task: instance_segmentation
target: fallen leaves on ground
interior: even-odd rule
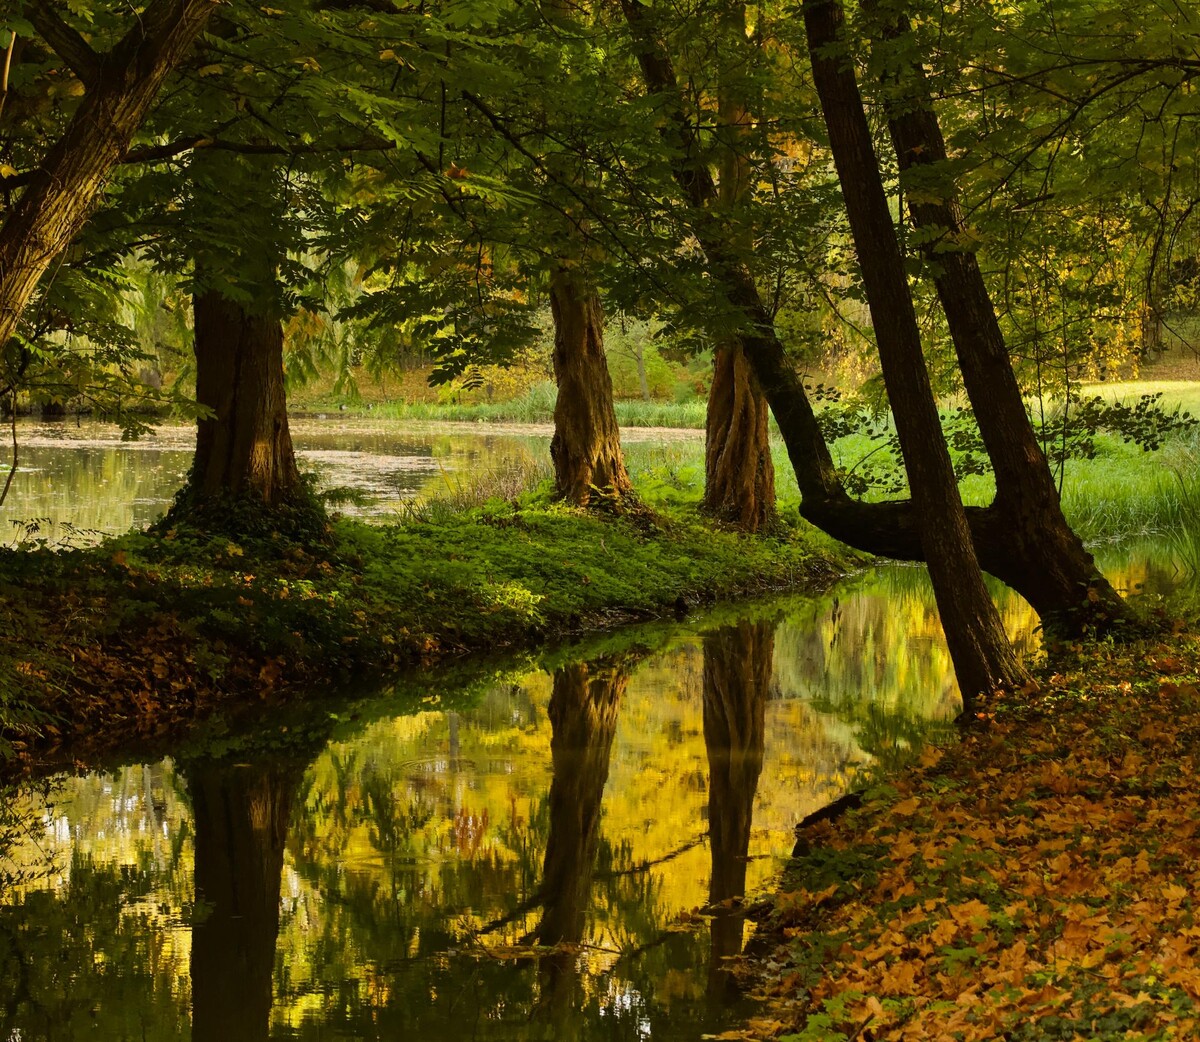
[[[1196,790],[1200,736],[1200,640],[1192,634],[1159,641],[1071,648],[1036,694],[1019,694],[986,709],[984,726],[947,750],[925,753],[910,774],[871,792],[859,810],[804,831],[806,853],[794,862],[743,973],[784,1026],[745,1037],[801,1040],[1188,1039],[1200,1037],[1200,804]]]

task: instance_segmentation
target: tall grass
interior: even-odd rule
[[[399,520],[417,523],[438,523],[480,507],[492,500],[513,500],[554,478],[549,457],[521,456],[486,470],[456,473],[441,470],[441,481],[431,484],[420,497],[400,503]]]
[[[547,424],[552,422],[557,390],[553,381],[542,381],[515,398],[503,401],[470,403],[390,402],[374,404],[371,411],[372,416],[399,420]],[[704,428],[706,402],[702,397],[682,402],[631,400],[619,400],[614,404],[619,425],[626,427],[651,427]]]
[[[1177,487],[1178,519],[1170,534],[1170,541],[1174,555],[1193,576],[1200,575],[1200,437],[1186,438],[1171,446],[1168,462]]]

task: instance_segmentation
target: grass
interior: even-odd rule
[[[552,424],[557,391],[554,382],[544,380],[522,394],[508,400],[488,402],[380,401],[351,405],[345,410],[352,414],[368,414],[381,418],[410,421],[435,421],[495,423]],[[663,400],[621,399],[614,402],[618,423],[624,427],[662,427],[703,429],[707,405],[702,397],[681,402]],[[335,409],[341,407],[336,404],[324,408]],[[309,405],[309,409],[321,406]]]
[[[1200,382],[1181,380],[1138,380],[1134,381],[1109,382],[1086,385],[1081,393],[1099,395],[1110,401],[1131,401],[1148,394],[1162,394],[1162,404],[1166,407],[1178,406],[1200,418]]]
[[[11,608],[0,617],[0,708],[8,695],[22,700],[19,728],[0,729],[14,749],[149,739],[196,723],[219,708],[261,705],[342,684],[377,685],[401,671],[475,652],[525,648],[721,600],[829,582],[851,564],[845,552],[798,520],[766,537],[747,537],[712,527],[687,504],[647,489],[646,498],[662,507],[658,515],[602,516],[549,503],[545,491],[520,493],[532,474],[514,471],[448,490],[454,501],[419,506],[406,521],[383,526],[342,519],[333,525],[327,546],[291,544],[268,530],[257,539],[211,535],[180,526],[163,534],[135,533],[93,547],[58,553],[43,549],[0,552],[0,594]]]

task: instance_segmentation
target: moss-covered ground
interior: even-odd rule
[[[1200,809],[1195,796],[1200,750],[1200,636],[1185,632],[1127,646],[1077,646],[1054,651],[1040,686],[987,707],[962,742],[926,751],[918,767],[867,792],[860,808],[803,829],[795,858],[761,928],[745,974],[769,1002],[761,1020],[726,1037],[801,1040],[899,1040],[1194,1039],[1200,1035]]]
[[[806,526],[782,524],[769,536],[750,537],[714,527],[689,509],[619,516],[577,511],[528,497],[520,503],[497,501],[456,513],[437,511],[388,527],[336,520],[324,539],[299,544],[268,534],[251,540],[209,535],[182,526],[155,533],[134,533],[85,550],[0,552],[0,722],[0,733],[10,750],[61,754],[75,745],[94,747],[172,735],[213,714],[343,686],[381,684],[400,673],[477,653],[542,645],[633,621],[661,617],[731,598],[828,583],[853,565],[847,556]]]

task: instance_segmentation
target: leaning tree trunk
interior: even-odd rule
[[[1007,638],[998,613],[985,586],[967,522],[922,351],[919,329],[900,251],[853,68],[844,58],[843,15],[840,0],[806,0],[803,9],[815,85],[822,108],[872,317],[882,369],[905,462],[924,554],[965,707],[976,694],[1023,683],[1028,678]]]
[[[802,495],[801,516],[847,544],[867,552],[903,560],[924,560],[913,501],[866,503],[852,499],[844,489],[801,380],[790,363],[746,263],[730,252],[722,225],[704,214],[718,192],[704,160],[704,151],[686,111],[670,57],[655,34],[650,10],[639,0],[619,0],[633,35],[639,63],[648,89],[663,103],[662,133],[672,157],[673,176],[697,214],[694,230],[714,280],[731,306],[743,314],[749,331],[743,337],[743,346],[777,422]],[[1009,539],[1009,521],[993,507],[965,509],[981,566],[1024,596],[1043,619],[1062,622],[1068,631],[1078,631],[1078,593],[1049,585]]]
[[[618,506],[633,493],[632,486],[624,463],[613,402],[613,391],[603,347],[603,318],[599,298],[575,267],[557,263],[551,276],[550,297],[555,328],[553,365],[558,391],[554,412],[555,431],[551,444],[557,494],[569,504],[586,506],[601,502]]]
[[[553,773],[549,796],[550,824],[540,891],[545,895],[544,911],[536,933],[537,943],[549,947],[564,946],[563,950],[543,957],[540,964],[541,1006],[555,1018],[576,1007],[574,989],[577,954],[568,947],[583,940],[587,907],[598,842],[602,798],[609,771],[609,759],[621,701],[628,682],[628,670],[623,662],[597,662],[567,664],[555,672],[548,714],[552,725],[551,750]]]
[[[721,1000],[736,988],[726,960],[741,953],[745,911],[732,900],[744,897],[754,799],[764,758],[764,712],[772,680],[774,623],[743,623],[719,629],[703,637],[703,727],[709,767],[709,838],[711,857],[709,900],[711,945],[708,979],[708,997]]]
[[[279,315],[269,308],[256,312],[212,289],[203,289],[193,297],[198,402],[213,413],[198,422],[195,461],[188,494],[195,504],[248,495],[270,507],[291,501],[300,491],[301,485],[288,425],[282,356],[283,332]]]
[[[198,910],[191,939],[192,1037],[198,1042],[259,1042],[267,1037],[273,996],[272,980],[279,923],[280,883],[292,801],[304,769],[301,763],[263,765],[219,762],[192,763],[185,772],[192,799],[195,834],[195,884]]]
[[[775,514],[774,468],[770,452],[768,420],[769,406],[747,359],[741,337],[733,334],[717,348],[707,408],[704,509],[716,517],[753,533],[769,525]],[[727,0],[720,8],[720,47],[718,51],[718,117],[721,146],[720,177],[717,202],[724,216],[729,218],[751,192],[752,172],[748,157],[751,115],[742,71],[748,61],[744,3],[739,0]],[[745,234],[738,234],[740,249],[747,246]]]
[[[110,169],[124,157],[133,136],[142,123],[168,74],[178,65],[217,6],[217,0],[155,0],[135,18],[134,26],[109,54],[96,55],[77,34],[68,34],[72,44],[69,62],[86,86],[84,98],[59,141],[51,148],[0,229],[0,348],[9,343],[23,311],[43,274],[84,225],[94,199]]]
[[[1039,597],[1072,604],[1075,626],[1104,625],[1129,617],[1125,602],[1097,569],[1093,558],[1065,519],[1056,485],[1028,416],[997,315],[973,249],[969,246],[964,217],[951,183],[939,191],[908,194],[911,222],[922,231],[923,250],[935,273],[935,283],[953,341],[965,387],[996,477],[995,510],[1006,519],[1012,553],[1028,563],[1031,579],[1048,591]],[[888,125],[901,172],[947,162],[946,148],[922,68],[903,58],[889,73],[904,97],[888,96]],[[910,29],[906,15],[893,13],[881,33],[890,40],[908,36]]]

